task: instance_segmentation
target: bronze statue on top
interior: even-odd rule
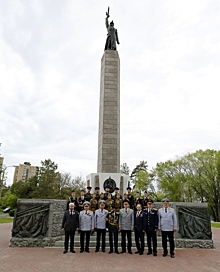
[[[106,12],[106,26],[108,33],[107,32],[107,37],[105,46],[105,50],[116,50],[116,41],[118,45],[119,44],[118,33],[117,34],[117,29],[114,28],[114,23],[112,20],[109,25],[108,18],[110,17],[109,12],[109,6],[108,8],[108,12]]]

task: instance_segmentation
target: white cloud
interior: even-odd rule
[[[0,0],[0,94],[1,117],[0,121],[2,150],[6,165],[13,165],[28,161],[37,166],[40,161],[49,158],[58,163],[60,170],[70,172],[74,175],[85,175],[91,172],[96,172],[98,140],[98,124],[100,69],[106,36],[105,13],[110,4],[110,14],[118,30],[120,42],[118,48],[121,64],[121,163],[127,162],[131,169],[142,160],[147,160],[150,168],[157,162],[200,149],[212,148],[219,149],[220,124],[219,95],[220,54],[219,17],[219,1],[149,1],[141,0],[137,2],[129,1],[72,1],[68,0],[44,1],[6,1]],[[13,168],[9,168],[9,184],[11,181]]]

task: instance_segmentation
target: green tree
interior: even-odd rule
[[[11,209],[15,209],[17,205],[17,201],[18,197],[14,194],[11,193],[11,191],[7,191],[5,195],[2,198],[2,207],[10,207]]]
[[[220,151],[212,150],[199,150],[193,153],[186,154],[185,156],[179,157],[174,161],[169,160],[163,163],[157,163],[156,167],[152,169],[151,174],[153,175],[153,179],[157,182],[157,186],[164,196],[169,197],[171,201],[196,201],[207,202],[211,214],[215,221],[220,221],[220,216],[219,212],[220,208]]]
[[[131,173],[130,177],[132,178],[130,179],[136,180],[134,179],[138,176],[137,175],[141,170],[147,172],[148,164],[147,166],[147,161],[143,161],[145,160],[139,162],[141,163],[137,165],[136,166]]]
[[[35,176],[32,177],[29,181],[31,185],[32,188],[34,188],[30,195],[31,198],[46,198],[44,199],[53,198],[58,198],[60,194],[60,173],[56,170],[58,169],[58,165],[54,162],[52,162],[49,158],[48,160],[42,161],[41,162],[41,167],[38,167]]]
[[[18,182],[13,183],[10,189],[11,193],[16,195],[20,198],[30,198],[30,195],[33,191],[34,190],[33,185],[29,182],[18,181]]]
[[[6,173],[7,167],[3,165],[4,166],[0,167],[0,202],[1,204],[2,191],[6,184],[5,182],[7,177],[7,171]]]
[[[123,163],[120,167],[120,171],[122,174],[129,175],[130,171],[128,165],[125,163]]]

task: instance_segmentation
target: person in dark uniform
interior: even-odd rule
[[[114,199],[113,201],[112,196],[109,192],[108,197],[108,198],[105,203],[105,209],[109,210],[108,211],[109,213],[112,209],[112,205],[114,204]]]
[[[96,198],[96,193],[93,193],[92,198],[90,201],[91,206],[90,206],[92,211],[95,213],[95,212],[98,208],[98,202]]]
[[[116,212],[119,212],[122,207],[122,199],[121,199],[119,194],[118,194],[114,202],[114,207],[115,205]]]
[[[107,224],[109,232],[109,241],[110,249],[109,254],[113,253],[113,236],[114,238],[114,243],[115,253],[118,254],[119,254],[118,247],[118,234],[119,216],[119,212],[116,212],[116,209],[114,205],[111,206],[112,210],[108,213],[107,220],[108,224]]]
[[[137,251],[136,250],[135,254],[143,255],[144,249],[144,231],[143,233],[144,227],[143,221],[144,215],[144,213],[143,213],[141,204],[137,204],[137,209],[134,213],[134,221],[135,239]]]
[[[115,201],[117,199],[117,195],[119,195],[121,200],[122,198],[122,197],[119,192],[119,187],[115,187],[114,190],[114,196],[112,197]]]
[[[142,207],[142,199],[140,197],[140,192],[136,192],[136,198],[134,202],[134,211],[135,211],[138,209],[136,208],[139,203]]]
[[[65,211],[62,222],[62,228],[61,226],[62,231],[65,231],[65,236],[64,249],[63,254],[66,254],[68,251],[69,237],[70,239],[70,252],[75,253],[74,248],[74,238],[76,229],[78,232],[79,228],[79,215],[77,211],[75,210],[74,209],[74,203],[70,203],[69,206],[69,210]]]
[[[104,195],[104,193],[101,193],[100,196],[98,203],[98,207],[100,203],[104,201],[105,204]]]
[[[147,208],[148,206],[147,202],[148,204],[148,192],[146,191],[144,191],[144,199],[143,197],[142,203],[143,205],[142,206],[143,210]]]
[[[86,201],[90,201],[92,197],[91,191],[92,187],[91,186],[87,186],[87,191],[85,195]]]
[[[78,204],[78,212],[82,211],[84,208],[83,209],[83,204],[86,200],[85,195],[84,197],[85,192],[82,188],[81,193],[81,195],[79,196],[77,200]]]
[[[95,188],[96,198],[98,202],[100,198],[100,188],[101,187],[97,186]]]
[[[110,195],[110,186],[109,185],[105,186],[104,190],[105,188],[104,198],[105,202],[108,198],[109,193]]]
[[[129,201],[130,208],[133,209],[134,205],[134,197],[131,193],[131,188],[129,185],[127,188],[127,197]]]
[[[75,190],[72,190],[71,195],[69,198],[69,199],[67,203],[67,210],[69,210],[69,203],[74,203],[74,210],[77,210],[78,212],[78,205],[77,198],[75,194]]]
[[[158,220],[158,213],[157,209],[153,208],[153,201],[149,199],[148,201],[148,205],[147,209],[144,210],[144,232],[146,232],[147,236],[147,242],[148,250],[147,255],[148,255],[152,254],[152,250],[151,241],[152,239],[153,245],[153,255],[156,256],[157,256],[157,238]]]

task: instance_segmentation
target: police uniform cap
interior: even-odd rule
[[[129,185],[127,188],[128,191],[130,189],[131,191],[131,187]]]
[[[104,189],[109,188],[110,190],[110,186],[108,185],[107,184],[104,188]]]
[[[148,199],[147,203],[154,203],[154,201],[150,199]]]
[[[170,202],[168,198],[164,198],[163,197],[162,202]]]
[[[104,203],[105,205],[105,200],[100,200],[99,203],[100,204]]]
[[[92,189],[92,187],[91,186],[87,186],[87,189]]]
[[[119,187],[115,187],[114,190],[119,190]]]
[[[97,186],[96,188],[95,186],[95,190],[100,190],[100,187]]]
[[[91,205],[89,201],[85,201],[83,204],[83,206],[88,205],[90,206]]]

